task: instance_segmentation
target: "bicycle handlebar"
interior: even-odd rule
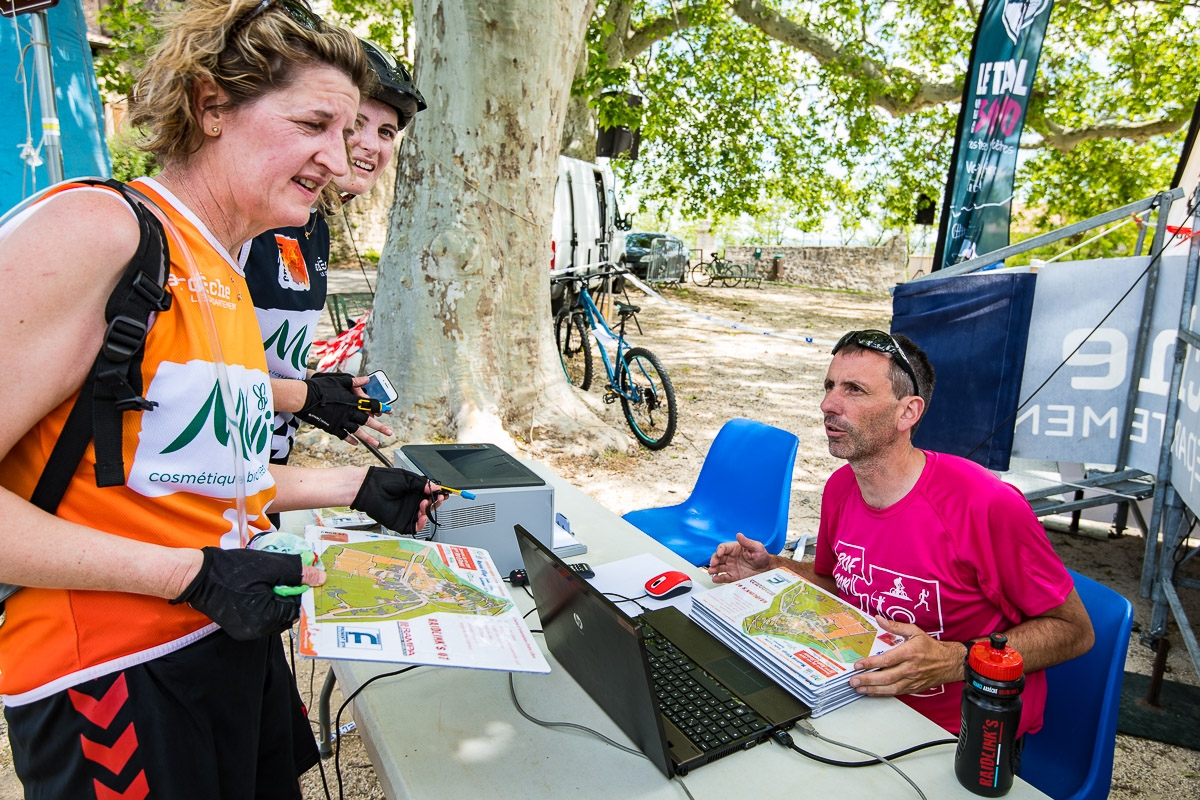
[[[611,267],[602,269],[589,274],[577,274],[551,275],[551,283],[581,283],[596,279],[601,279],[630,273],[629,269],[612,265]]]

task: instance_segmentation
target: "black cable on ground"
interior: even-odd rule
[[[381,679],[396,676],[410,671],[424,665],[417,664],[377,675],[364,682],[348,696],[344,700],[337,712],[335,718],[334,729],[336,738],[334,760],[337,780],[339,800],[344,800],[343,782],[340,767],[341,725],[340,721],[341,715],[347,706],[366,688],[373,683]]]

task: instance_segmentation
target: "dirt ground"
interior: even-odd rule
[[[660,357],[674,383],[679,403],[679,429],[671,446],[662,451],[610,452],[591,457],[564,454],[534,427],[524,456],[541,460],[615,513],[680,502],[691,489],[712,439],[725,421],[738,415],[753,418],[797,433],[801,442],[794,473],[789,540],[816,535],[821,489],[828,476],[842,463],[827,453],[818,408],[830,345],[847,329],[889,326],[890,297],[774,286],[760,288],[700,288],[690,285],[663,292],[670,302],[725,321],[716,323],[640,296],[630,298],[641,306],[642,334],[630,336]],[[1122,735],[1118,736],[1111,796],[1123,800],[1192,800],[1200,795],[1200,753]],[[1068,566],[1116,589],[1134,602],[1136,625],[1149,628],[1150,603],[1137,596],[1144,540],[1130,532],[1116,539],[1075,536],[1051,532],[1051,541]],[[345,735],[340,768],[347,798],[384,798],[358,735]],[[297,456],[301,463],[373,463],[370,456],[321,434],[301,435]],[[1166,678],[1200,686],[1175,628]],[[20,797],[4,733],[0,729],[0,800]],[[327,665],[300,660],[298,682],[305,697],[319,689]],[[604,419],[624,430],[619,404],[604,405],[599,388],[593,388],[587,399]],[[1126,669],[1149,675],[1151,655],[1134,634]],[[307,800],[326,797],[315,769],[303,779]],[[1200,593],[1183,591],[1185,605],[1192,620],[1200,619]],[[762,329],[818,340],[816,345],[751,331]],[[324,763],[333,797],[338,797],[332,761]]]

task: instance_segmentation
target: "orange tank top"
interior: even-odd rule
[[[144,396],[159,405],[146,413],[124,415],[123,443],[127,474],[126,486],[98,488],[94,482],[95,453],[90,444],[56,513],[65,519],[116,535],[171,547],[238,546],[234,436],[241,439],[249,535],[271,527],[264,513],[276,490],[268,467],[273,401],[254,309],[240,269],[197,218],[162,186],[148,178],[131,184],[156,202],[178,231],[169,230],[171,309],[158,315],[146,339],[142,367]],[[6,601],[7,620],[0,628],[0,692],[9,706],[30,703],[73,685],[177,650],[214,630],[214,623],[186,605],[171,605],[164,599],[127,593],[24,588]],[[0,484],[28,500],[75,400],[73,395],[24,435],[0,463]],[[207,299],[228,376],[230,401],[221,391],[209,329],[199,300],[201,291]],[[182,252],[186,248],[200,274],[191,277]]]

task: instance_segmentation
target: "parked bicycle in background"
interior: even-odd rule
[[[744,285],[748,288],[760,288],[762,280],[755,265],[738,263],[724,259],[713,253],[708,260],[701,260],[691,268],[691,281],[698,286],[706,287],[716,284],[729,288]]]
[[[568,283],[568,296],[577,293],[574,303],[561,309],[555,317],[556,346],[564,373],[571,384],[584,391],[590,388],[593,378],[592,341],[598,342],[601,359],[608,379],[603,400],[610,404],[620,400],[625,418],[637,440],[648,449],[659,450],[669,445],[677,426],[677,406],[674,390],[666,370],[657,357],[645,348],[629,346],[624,337],[626,323],[640,311],[640,307],[613,300],[618,318],[615,334],[606,322],[588,291],[588,277],[567,275],[553,277],[552,281]],[[607,282],[628,272],[614,268],[598,274]],[[615,354],[611,359],[606,345],[615,347]]]

